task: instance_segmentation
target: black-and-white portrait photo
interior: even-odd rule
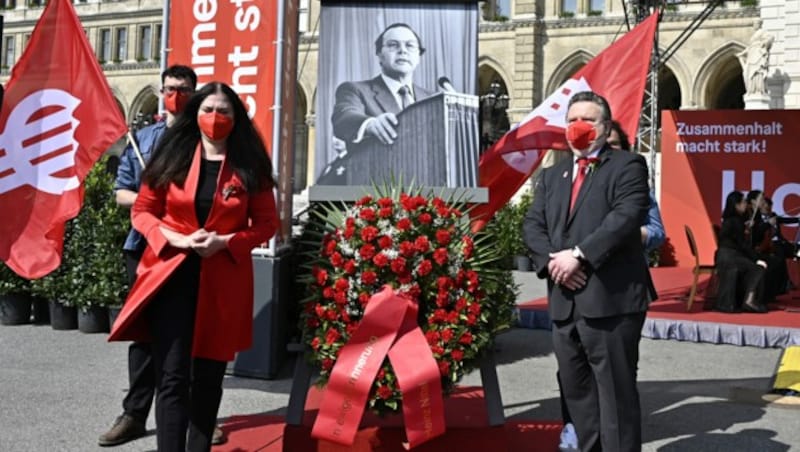
[[[479,151],[478,122],[478,100],[475,95],[478,15],[476,2],[458,1],[424,2],[366,2],[329,0],[322,3],[320,26],[319,73],[316,116],[317,138],[316,167],[320,168],[316,185],[369,185],[395,179],[429,186],[468,187],[476,185],[477,159]]]

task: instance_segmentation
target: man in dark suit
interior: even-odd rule
[[[378,143],[392,144],[397,137],[398,114],[409,105],[419,100],[429,97],[434,93],[414,83],[413,74],[425,50],[418,35],[408,24],[396,23],[387,27],[377,38],[374,45],[381,69],[381,74],[372,79],[354,82],[345,82],[338,86],[332,119],[334,135],[346,143],[348,157]],[[328,167],[321,178],[331,171],[335,172],[336,168]]]
[[[620,452],[641,450],[641,414],[636,380],[639,342],[646,311],[652,296],[649,290],[651,281],[643,250],[639,228],[646,216],[649,203],[646,163],[640,155],[609,149],[605,142],[610,129],[611,112],[606,100],[592,91],[574,94],[568,105],[566,136],[574,157],[543,170],[535,190],[534,201],[525,218],[524,233],[538,276],[548,279],[549,312],[553,323],[553,342],[566,402],[573,419],[582,451],[602,450]]]

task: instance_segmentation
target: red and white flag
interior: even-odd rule
[[[497,210],[506,204],[539,165],[547,149],[568,150],[565,135],[567,105],[573,94],[583,91],[593,91],[608,99],[613,116],[631,138],[636,135],[658,19],[658,14],[653,14],[591,60],[499,140],[482,156],[479,165],[480,186],[489,188],[489,202],[478,206],[472,210],[473,230],[480,230]]]
[[[49,0],[31,35],[29,43],[8,81],[0,115],[0,210],[0,259],[22,277],[37,278],[48,274],[60,265],[65,222],[78,215],[83,199],[83,180],[97,159],[126,132],[127,126],[92,50],[70,0]]]

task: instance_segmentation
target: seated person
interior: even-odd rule
[[[718,247],[715,254],[715,265],[719,283],[717,297],[714,304],[713,309],[723,312],[738,312],[743,311],[764,313],[768,311],[763,302],[763,282],[767,263],[759,258],[748,242],[745,233],[747,202],[742,192],[732,191],[726,198],[719,238]]]
[[[780,229],[776,216],[771,209],[771,200],[768,206],[767,199],[760,190],[753,190],[748,193],[747,198],[750,210],[748,216],[752,218],[751,239],[752,246],[756,253],[757,257],[767,263],[767,268],[764,278],[764,299],[768,302],[774,301],[777,295],[784,294],[789,280],[785,254],[775,246],[773,238]]]

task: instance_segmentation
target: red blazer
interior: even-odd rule
[[[274,197],[271,190],[250,194],[246,192],[241,181],[225,161],[221,169],[209,216],[205,225],[206,230],[224,234],[234,233],[228,244],[228,248],[202,260],[199,282],[199,293],[195,322],[192,356],[225,361],[232,360],[236,352],[250,347],[252,340],[253,288],[252,249],[267,240],[275,233],[278,223]],[[133,226],[146,237],[147,245],[137,270],[137,279],[111,331],[109,341],[149,341],[149,334],[143,312],[148,303],[191,251],[171,247],[160,230],[161,225],[186,235],[199,229],[195,211],[195,199],[200,169],[201,152],[199,145],[183,187],[172,184],[162,189],[154,189],[143,183],[131,212]]]

